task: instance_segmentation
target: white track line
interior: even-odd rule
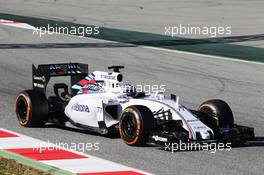
[[[138,47],[144,48],[156,50],[170,52],[184,54],[195,56],[205,57],[208,58],[212,58],[220,60],[230,61],[237,62],[247,63],[251,64],[264,65],[264,63],[260,62],[252,61],[250,61],[239,59],[228,57],[219,56],[211,55],[204,54],[191,52],[185,51],[175,50],[163,48],[154,47],[150,46],[141,46],[141,45]],[[40,30],[38,29],[37,29],[33,26],[30,25],[26,23],[19,23],[17,24],[3,24],[1,25],[6,25],[14,27],[27,29],[34,30]],[[88,38],[89,40],[102,41],[113,43],[120,43],[118,42],[101,39],[92,38],[88,37],[81,37],[84,38]],[[61,34],[64,35],[70,36],[72,37],[76,37],[81,38],[78,36],[66,34]],[[1,21],[8,21],[6,20],[0,20],[0,25],[1,23]],[[14,21],[10,21],[8,22],[12,22]],[[132,43],[131,45],[133,45]]]

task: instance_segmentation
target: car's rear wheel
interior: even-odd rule
[[[148,138],[149,134],[154,127],[154,118],[152,113],[147,107],[141,106],[130,106],[125,109],[121,115],[120,121],[119,124],[119,130],[121,138],[122,138],[127,145],[137,146],[145,144]]]
[[[203,103],[198,107],[198,111],[200,111],[209,114],[205,116],[209,117],[205,119],[205,124],[206,124],[212,129],[215,131],[218,131],[220,127],[221,128],[230,128],[234,127],[234,121],[233,114],[231,109],[227,103],[223,101],[218,99],[213,99],[215,100],[210,100]],[[209,115],[212,114],[212,113],[217,115]]]
[[[49,107],[48,102],[45,95],[43,93],[31,90],[26,90],[21,92],[17,95],[16,102],[16,112],[19,124],[22,126],[27,127],[39,127],[44,125],[46,120],[47,120],[49,112]]]

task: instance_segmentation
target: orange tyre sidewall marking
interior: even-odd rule
[[[27,107],[26,120],[22,121],[23,120],[19,120],[19,124],[23,126],[27,126],[28,125],[30,120],[29,118],[31,109],[28,97],[22,93],[21,93],[17,96],[16,103],[16,112],[18,115],[18,110],[17,105],[19,98],[22,98],[23,98],[24,102],[26,102]],[[21,100],[23,99],[21,99],[19,99]]]
[[[128,109],[125,109],[123,113],[125,112],[129,112],[134,114],[136,119],[137,126],[136,133],[137,136],[131,141],[129,142],[130,141],[125,141],[126,144],[131,145],[135,143],[139,140],[140,137],[141,125],[139,117],[137,113],[137,111],[135,111],[135,110],[131,108],[126,108]],[[121,137],[122,137],[122,129],[123,131],[122,125],[120,125],[121,127],[119,129]]]

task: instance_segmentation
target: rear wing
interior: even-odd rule
[[[68,76],[70,76],[71,80],[71,86],[75,84],[79,81],[87,76],[88,72],[88,64],[76,63],[62,63],[58,64],[44,64],[38,65],[37,69],[32,63],[32,84],[33,90],[39,91],[45,94],[46,94],[46,90],[47,84],[48,84],[51,77]]]

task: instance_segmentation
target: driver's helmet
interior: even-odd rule
[[[97,83],[96,83],[94,74],[92,73],[90,73],[90,74],[73,86],[71,87],[74,89],[78,90],[78,93],[76,94],[84,94],[100,92],[102,89],[101,85]]]
[[[90,81],[85,85],[82,87],[82,94],[84,94],[96,92],[100,91],[102,88],[99,84],[94,81],[90,80],[92,81]]]

